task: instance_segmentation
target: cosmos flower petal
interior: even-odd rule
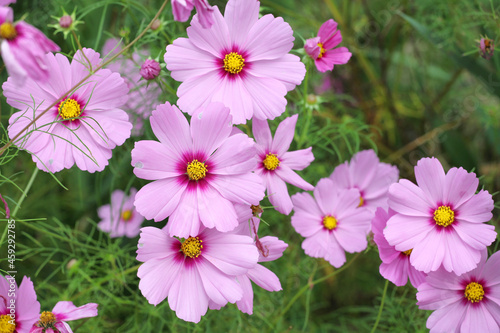
[[[407,216],[424,217],[430,218],[431,216],[430,212],[435,209],[425,196],[424,192],[417,186],[411,182],[405,179],[402,179],[397,183],[392,184],[389,188],[389,198],[388,200],[390,208],[397,212]],[[413,198],[410,200],[407,198]]]
[[[463,222],[457,222],[450,225],[456,232],[463,241],[471,247],[477,250],[481,250],[490,245],[494,242],[496,238],[496,234],[495,230],[494,225]]]
[[[198,203],[199,217],[204,226],[208,228],[215,228],[222,232],[227,232],[233,230],[238,224],[238,219],[232,203],[223,197],[211,186],[206,186],[203,190],[198,186]]]
[[[266,180],[268,196],[269,200],[276,210],[283,214],[287,215],[292,211],[293,205],[285,182],[279,177],[275,177],[270,171],[266,176]]]
[[[310,191],[314,189],[314,186],[313,186],[307,182],[296,173],[290,168],[286,165],[280,165],[280,167],[275,171],[278,176],[286,182],[292,185],[302,189],[305,190]]]
[[[443,190],[445,183],[445,173],[443,168],[441,164],[438,159],[433,157],[431,158],[424,158],[418,161],[415,170],[415,177],[418,185],[424,192],[427,195],[431,198],[433,202],[441,202],[443,199]]]
[[[55,314],[57,320],[64,321],[69,321],[81,319],[83,318],[94,317],[98,315],[98,311],[97,310],[98,304],[94,303],[89,303],[79,307],[76,307],[72,302],[68,301],[59,301],[55,306],[51,312]]]
[[[182,194],[178,202],[177,207],[169,207],[168,212],[171,214],[162,214],[161,217],[170,215],[168,223],[170,236],[176,236],[186,238],[192,235],[198,235],[201,225],[199,213],[198,197],[196,188],[190,188],[188,187]],[[174,199],[178,201],[178,193]],[[158,183],[161,181],[157,181],[150,184]],[[165,211],[165,208],[161,211]]]
[[[210,28],[205,29],[197,19],[192,20],[191,26],[187,28],[187,34],[191,42],[198,48],[211,54],[216,57],[220,57],[220,50],[227,50],[232,49],[229,40],[229,32],[227,24],[219,10],[215,5],[213,15],[214,22]],[[165,55],[165,60],[167,64],[167,69],[173,70],[169,68],[168,55]]]
[[[208,104],[212,96],[218,93],[218,91],[224,87],[223,82],[224,78],[220,76],[217,72],[213,71],[204,74],[186,79],[179,87],[177,91],[178,100],[177,103],[181,109],[191,115],[199,108]],[[238,117],[233,116],[233,123],[238,125]],[[230,103],[226,102],[225,105],[231,108],[232,98]]]
[[[249,32],[259,19],[259,14],[260,2],[256,0],[243,0],[238,2],[233,0],[227,2],[225,9],[224,19],[227,25],[231,38],[230,36],[231,43],[239,46],[243,46],[247,38]]]
[[[253,314],[253,299],[254,295],[252,285],[250,279],[245,275],[241,275],[237,277],[243,292],[243,296],[240,300],[236,302],[238,309],[244,313],[251,315]]]
[[[132,165],[136,167],[133,170],[136,176],[143,179],[152,180],[175,177],[179,176],[180,172],[177,169],[176,161],[174,157],[175,155],[168,146],[156,141],[148,140],[143,140],[141,141],[135,142],[134,148],[131,153],[132,157]],[[155,156],[155,158],[151,158],[151,156]]]
[[[165,62],[168,64],[168,68],[172,73],[172,78],[178,81],[183,81],[192,76],[196,76],[203,75],[212,71],[214,71],[213,64],[213,56],[209,53],[193,45],[189,39],[185,38],[179,38],[173,41],[173,44],[167,46],[167,51],[164,57]]]
[[[160,258],[151,258],[139,267],[137,275],[140,279],[139,288],[150,304],[156,305],[163,301],[168,296],[175,281],[179,279],[179,274],[184,273],[182,261],[173,260],[163,260]],[[164,274],[167,270],[170,274]]]
[[[219,175],[210,181],[210,185],[216,188],[219,193],[221,193],[224,198],[236,203],[243,203],[249,205],[256,204],[265,197],[264,190],[265,188],[261,181],[260,177],[255,174],[249,173],[251,174],[243,174],[235,176],[223,175]]]
[[[329,40],[335,33],[337,29],[338,23],[333,20],[334,19],[329,19],[322,24],[318,31],[318,36],[323,42]]]
[[[271,150],[280,156],[288,150],[293,139],[298,115],[294,115],[287,118],[281,122],[276,130],[273,141],[272,140]]]
[[[282,290],[282,288],[279,279],[276,274],[271,271],[262,265],[258,264],[252,269],[248,270],[247,276],[255,283],[262,288],[269,291],[278,291]]]
[[[273,261],[281,257],[284,251],[289,245],[276,237],[270,236],[266,236],[259,239],[263,247],[266,251],[265,255],[259,251],[259,262],[264,262]]]
[[[482,275],[488,277],[487,283],[487,287],[500,284],[500,274],[498,274],[498,269],[500,266],[500,252],[497,251],[490,256],[484,265],[482,272]]]
[[[496,333],[500,331],[499,327],[495,320],[489,312],[484,305],[484,303],[480,302],[477,307],[469,307],[468,311],[465,314],[461,327],[462,332],[474,332]]]
[[[388,242],[390,244],[400,251],[405,251],[413,248],[421,241],[425,238],[427,234],[433,230],[434,226],[430,223],[428,217],[409,217],[396,214],[387,221],[387,226],[384,230],[384,235]]]
[[[212,96],[212,101],[217,101],[224,102],[230,109],[234,124],[244,124],[248,119],[252,118],[253,112],[252,100],[241,77],[234,77],[224,76],[221,80],[218,87],[215,90]]]
[[[379,268],[379,271],[382,276],[393,283],[397,286],[403,286],[407,284],[408,280],[408,275],[409,271],[408,268],[409,264],[408,260],[401,259],[396,259],[390,264],[382,263]]]
[[[457,332],[463,321],[467,307],[461,306],[459,302],[455,302],[443,307],[438,309],[432,313],[429,317],[427,321],[426,327],[429,328],[431,333],[450,332]]]
[[[242,288],[236,281],[234,277],[231,277],[214,268],[212,264],[205,259],[194,262],[200,274],[204,289],[211,301],[224,306],[227,302],[234,303],[242,298],[243,294]]]
[[[229,109],[221,103],[213,102],[195,112],[191,120],[191,136],[193,139],[193,147],[194,151],[208,155],[212,154],[229,136],[232,130],[231,117],[229,113]],[[219,129],[216,131],[213,129]]]
[[[16,328],[18,332],[28,332],[32,324],[38,319],[40,311],[40,304],[37,300],[37,295],[36,295],[33,283],[30,278],[24,276],[20,285],[15,294],[16,316],[16,323],[21,324]],[[7,294],[1,294],[7,302],[8,300]],[[12,292],[9,287],[9,293],[13,293]],[[5,279],[0,277],[1,280]]]
[[[255,76],[267,76],[275,79],[285,84],[287,91],[293,90],[296,86],[300,84],[304,78],[306,71],[305,65],[300,60],[300,58],[295,55],[287,54],[279,58],[268,60],[261,60],[254,62],[248,70],[249,73]]]
[[[449,203],[453,204],[454,209],[459,209],[462,204],[467,201],[470,200],[475,193],[479,183],[478,179],[474,173],[469,173],[462,168],[452,168],[446,173],[445,183],[445,187],[443,193],[444,194],[443,201],[445,203]]]
[[[291,151],[285,152],[282,156],[280,161],[282,165],[294,170],[302,170],[308,166],[314,160],[314,156],[312,152],[312,147],[295,151]],[[307,190],[309,189],[304,189]]]
[[[328,255],[334,255],[333,253],[329,253],[328,250],[329,243],[332,242],[337,244],[336,240],[330,240],[331,236],[329,233],[324,231],[325,230],[320,230],[320,231],[304,239],[301,246],[305,253],[310,256],[314,258],[324,258]],[[337,265],[340,261],[336,261]],[[336,246],[340,249],[339,245]]]
[[[273,140],[269,126],[267,120],[253,119],[252,122],[252,131],[256,142],[260,146],[266,151],[271,149],[271,145]]]
[[[236,134],[229,137],[208,160],[209,165],[214,165],[209,169],[212,174],[225,175],[240,174],[253,171],[256,167],[257,161],[255,157],[254,141],[244,134]]]
[[[458,220],[462,220],[473,223],[480,223],[489,221],[493,216],[491,212],[494,207],[494,203],[491,194],[487,191],[481,190],[469,200],[461,205],[459,208],[459,213],[457,217]]]
[[[372,213],[366,209],[361,208],[345,217],[339,217],[337,225],[333,232],[339,244],[348,252],[359,252],[366,249],[367,243],[366,236],[370,228],[370,224]]]
[[[324,257],[331,265],[337,268],[341,267],[346,261],[345,251],[344,250],[340,245],[335,238],[330,237],[327,246],[326,254]]]
[[[245,86],[252,99],[254,107],[254,116],[259,119],[273,119],[281,114],[287,103],[285,97],[287,91],[285,86],[281,83],[278,80],[266,77],[256,77],[252,75],[247,75],[245,78]],[[240,123],[235,120],[235,124]]]
[[[179,241],[176,239],[169,236],[165,229],[160,229],[153,227],[145,227],[141,229],[139,241],[138,240],[137,260],[144,262],[151,259],[158,258],[165,258],[169,256],[175,255],[178,251],[175,246]]]
[[[378,165],[379,161],[378,157],[373,150],[365,150],[356,154],[352,159],[350,163],[352,164],[351,170],[353,178],[357,180],[357,184],[361,190],[362,189],[366,188],[373,180],[377,172],[377,168],[373,168],[373,165]]]
[[[193,8],[193,3],[191,2],[186,1],[172,0],[172,12],[174,17],[174,21],[185,22],[190,18],[191,12]]]
[[[329,178],[334,182],[337,187],[344,188],[350,188],[353,186],[350,182],[350,177],[349,166],[348,162],[344,162],[336,167],[332,173]]]

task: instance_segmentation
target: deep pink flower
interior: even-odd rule
[[[258,19],[260,3],[256,0],[228,0],[224,18],[217,7],[214,8],[214,23],[210,29],[203,29],[196,15],[193,19],[191,25],[187,30],[188,38],[178,38],[168,47],[164,58],[173,79],[183,82],[177,92],[179,97],[178,104],[180,108],[191,115],[201,106],[205,106],[211,101],[220,101],[230,108],[234,124],[241,124],[253,117],[260,119],[273,119],[284,112],[287,102],[285,98],[287,91],[294,89],[296,85],[300,84],[305,74],[305,67],[297,56],[288,53],[293,46],[293,32],[290,26],[280,18],[275,18],[269,14]]]
[[[323,258],[338,268],[346,262],[345,251],[352,253],[363,251],[367,245],[366,236],[370,229],[370,223],[373,215],[367,208],[359,207],[359,191],[355,189],[343,189],[336,186],[331,179],[325,178],[319,181],[314,191],[314,198],[308,193],[298,193],[292,196],[292,200],[294,207],[294,214],[291,219],[292,225],[299,234],[306,238],[302,243],[302,247],[307,255],[317,258]]]
[[[76,307],[71,301],[60,301],[55,306],[52,311],[43,311],[39,319],[29,333],[74,333],[70,327],[66,322],[85,318],[94,317],[98,315],[98,311],[97,310],[98,304],[94,303],[89,303],[79,307]]]
[[[71,63],[61,54],[46,54],[45,59],[48,67],[52,73],[49,81],[41,82],[28,78],[23,89],[19,89],[10,78],[3,84],[4,94],[7,98],[7,103],[21,111],[14,113],[9,120],[9,138],[21,133],[20,138],[15,141],[16,145],[32,154],[32,158],[40,170],[55,172],[72,167],[75,163],[79,169],[91,172],[103,170],[111,156],[112,149],[121,144],[130,136],[131,124],[126,113],[118,108],[126,101],[128,89],[120,75],[107,69],[100,69],[83,84],[44,114],[25,132],[21,132],[29,123],[86,76],[89,72],[88,63],[78,50]],[[92,50],[83,48],[84,53],[95,69],[101,61],[99,54]]]
[[[253,311],[253,298],[254,294],[251,282],[252,281],[263,289],[270,291],[278,291],[282,290],[279,278],[270,270],[262,265],[258,264],[253,268],[249,269],[246,274],[241,275],[237,277],[243,291],[243,297],[235,303],[242,312],[252,315]],[[246,221],[240,223],[235,233],[249,236],[254,239],[254,243],[259,252],[259,257],[258,262],[266,262],[273,261],[281,257],[288,244],[280,240],[276,237],[270,236],[259,238],[257,234],[260,218],[253,216]]]
[[[144,120],[149,118],[153,110],[160,104],[159,98],[162,92],[160,86],[155,83],[147,84],[149,83],[141,79],[140,66],[144,59],[150,55],[146,49],[139,52],[134,52],[129,58],[121,55],[115,59],[112,63],[108,64],[107,68],[120,74],[124,79],[129,89],[129,98],[122,108],[127,112],[133,125],[132,136],[140,136],[143,132],[143,124]],[[105,43],[102,50],[103,54],[111,56],[119,52],[122,48],[122,44],[118,39],[110,38]]]
[[[136,177],[155,181],[139,190],[134,203],[138,211],[147,218],[161,221],[169,216],[169,229],[172,236],[186,237],[198,234],[201,225],[224,232],[232,230],[238,225],[238,219],[232,202],[247,204],[258,203],[264,196],[264,189],[260,177],[252,173],[257,164],[254,141],[244,134],[230,135],[232,130],[230,111],[220,103],[212,103],[196,112],[191,119],[191,126],[178,108],[167,103],[157,107],[150,119],[153,132],[160,141],[140,141],[135,143],[135,147],[132,151],[132,163]]]
[[[175,311],[177,316],[185,321],[199,322],[201,317],[206,313],[208,307],[217,309],[223,306],[228,302],[233,303],[240,300],[243,296],[243,289],[236,280],[236,276],[245,274],[256,265],[259,255],[251,237],[229,233],[222,233],[212,229],[204,229],[200,233],[186,238],[182,242],[175,238],[169,237],[168,225],[163,229],[151,227],[142,228],[137,251],[137,260],[145,263],[138,269],[138,275],[140,279],[139,288],[150,304],[157,305],[167,297],[170,308]]]
[[[38,81],[46,81],[53,74],[45,54],[48,52],[60,51],[60,47],[50,40],[39,30],[23,21],[13,23],[13,10],[9,7],[0,7],[0,51],[8,73],[11,79],[18,87],[23,85],[27,77],[31,78]],[[11,3],[13,1],[6,1],[3,5]]]
[[[141,66],[139,73],[145,80],[151,80],[155,78],[159,75],[161,68],[160,69],[160,64],[156,61],[152,59],[147,59]]]
[[[139,235],[141,225],[145,218],[137,212],[133,204],[135,196],[138,191],[134,188],[130,188],[130,196],[126,196],[124,192],[120,190],[115,190],[111,196],[111,204],[101,206],[98,210],[98,215],[101,220],[97,227],[102,231],[110,233],[110,237],[116,237],[125,236],[131,238],[133,238]]]
[[[486,37],[482,37],[479,42],[479,50],[481,57],[482,57],[487,60],[491,59],[493,55],[494,51],[494,40],[490,39]]]
[[[320,72],[333,71],[334,65],[345,64],[348,62],[352,55],[346,47],[334,48],[342,42],[341,32],[337,30],[337,24],[332,18],[322,24],[318,32],[318,36],[307,40],[304,48],[306,52],[315,62],[316,67]]]
[[[207,0],[172,0],[172,9],[175,22],[176,21],[182,22],[186,22],[190,16],[194,6],[196,9],[198,14],[196,15],[200,23],[203,28],[210,28],[214,22],[213,15],[214,10],[212,6],[210,6]]]
[[[374,235],[374,240],[378,247],[380,257],[382,262],[379,268],[380,274],[385,278],[398,286],[403,286],[407,284],[409,278],[412,285],[416,288],[425,280],[426,274],[415,269],[410,263],[410,258],[412,251],[412,249],[402,252],[397,250],[387,242],[383,234],[383,231],[389,218],[394,215],[394,212],[387,213],[384,209],[378,208],[372,221],[372,231]]]
[[[401,179],[398,183],[391,185],[389,189],[389,207],[397,213],[389,219],[384,234],[389,243],[399,251],[413,250],[410,259],[411,264],[418,270],[426,272],[434,271],[441,267],[450,272],[460,275],[475,268],[480,260],[481,252],[496,239],[494,226],[483,223],[488,221],[492,218],[493,202],[491,195],[486,191],[482,190],[475,195],[478,184],[477,176],[461,168],[451,168],[446,175],[439,160],[433,157],[419,160],[415,169],[415,175],[418,186],[405,179]]]
[[[436,310],[428,317],[427,326],[431,333],[452,332],[472,332],[491,333],[500,331],[500,252],[496,252],[487,260],[487,251],[483,250],[480,261],[475,269],[460,276],[442,269],[429,273],[424,283],[419,286],[417,296],[419,309]]]
[[[28,333],[38,318],[40,311],[40,304],[37,300],[37,296],[32,281],[25,275],[18,289],[15,279],[9,276],[4,277],[0,277],[0,326],[7,332]]]
[[[398,180],[399,172],[396,166],[380,162],[376,154],[373,150],[364,150],[354,155],[350,162],[346,162],[336,167],[330,177],[338,187],[347,189],[356,188],[360,191],[360,205],[369,209],[373,212],[379,207],[383,208],[387,210],[388,206],[387,202],[389,186]]]
[[[294,135],[298,114],[281,121],[277,129],[273,140],[270,129],[266,120],[253,119],[252,128],[257,145],[256,145],[259,162],[256,173],[261,176],[266,185],[267,192],[270,202],[280,213],[288,215],[291,211],[293,207],[291,199],[287,189],[286,182],[303,189],[309,191],[315,188],[292,170],[303,170],[315,159],[310,148],[289,152],[288,151]]]

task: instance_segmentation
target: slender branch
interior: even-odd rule
[[[382,297],[381,302],[379,309],[378,315],[377,316],[376,321],[371,331],[371,333],[377,332],[376,331],[376,329],[379,323],[383,309],[385,299],[389,282],[389,280],[386,280]]]
[[[139,39],[143,37],[150,28],[153,23],[159,16],[165,7],[169,0],[165,0],[155,16],[147,26],[136,38],[117,53],[97,67],[94,71],[89,72],[89,74],[76,84],[70,89],[39,114],[27,125],[20,131],[2,147],[0,149],[0,157],[19,137],[19,136],[29,129],[38,120],[47,112],[60,102],[64,98],[81,85],[88,79],[96,72],[106,66],[113,61],[119,56],[124,53],[134,45]]]

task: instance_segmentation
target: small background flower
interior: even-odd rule
[[[0,327],[7,332],[28,333],[38,318],[40,311],[40,304],[37,300],[37,296],[31,279],[25,276],[18,288],[16,283],[15,278],[8,276],[0,277]],[[10,316],[11,312],[12,304],[14,304],[15,310],[15,326],[12,325],[12,317]]]
[[[85,318],[94,317],[98,315],[98,311],[97,310],[98,304],[94,303],[89,303],[79,307],[76,307],[71,301],[59,301],[54,307],[52,311],[43,311],[39,319],[29,333],[73,333],[72,329],[66,322]]]

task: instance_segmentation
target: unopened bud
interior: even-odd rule
[[[162,22],[158,19],[154,20],[151,26],[151,28],[152,30],[156,30],[160,27],[161,23]]]
[[[71,16],[69,15],[64,15],[59,19],[59,23],[60,27],[65,28],[69,28],[73,22],[73,20]]]
[[[142,65],[140,70],[140,74],[143,78],[147,80],[151,80],[155,78],[159,75],[160,71],[161,70],[160,65],[157,61],[151,59],[147,59]]]

